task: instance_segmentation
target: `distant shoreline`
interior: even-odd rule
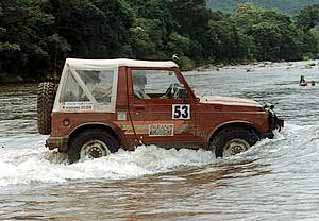
[[[259,67],[270,67],[277,64],[290,64],[292,65],[298,63],[305,63],[305,69],[314,67],[315,66],[319,66],[319,59],[315,59],[313,60],[304,61],[288,62],[268,62],[270,61],[262,62],[241,63],[235,64],[209,64],[203,65],[193,68],[189,70],[182,70],[182,72],[194,72],[192,71],[204,72],[210,70],[214,71],[218,71],[221,69],[228,69],[238,67],[250,66],[250,68]],[[0,73],[0,86],[10,85],[23,84],[28,85],[37,84],[44,81],[59,81],[60,77],[58,80],[47,79],[40,81],[42,80],[26,79],[22,79],[22,77],[18,75],[16,79],[12,79],[12,78],[8,80],[7,81],[3,80],[3,77]],[[253,71],[253,69],[251,70],[247,69],[246,71],[248,72]]]

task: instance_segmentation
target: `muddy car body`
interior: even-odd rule
[[[50,134],[46,146],[51,150],[55,149],[69,154],[71,160],[75,161],[83,157],[94,158],[104,156],[121,148],[125,150],[133,150],[139,144],[154,144],[161,147],[172,148],[189,148],[196,149],[201,148],[214,151],[218,157],[235,154],[246,150],[258,140],[267,137],[272,138],[274,130],[283,127],[283,121],[277,118],[273,112],[271,107],[267,108],[253,101],[246,99],[215,97],[197,97],[188,85],[179,69],[178,65],[172,62],[150,62],[127,59],[67,59],[59,86],[55,94],[51,97],[55,97],[53,107],[47,109],[48,114],[45,123],[49,123],[49,130],[45,131]],[[38,102],[38,114],[42,112],[41,102]],[[43,88],[40,97],[47,94]],[[39,119],[43,125],[43,120]]]

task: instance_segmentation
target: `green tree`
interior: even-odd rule
[[[317,4],[315,5],[307,6],[301,11],[297,17],[297,24],[301,27],[307,30],[312,29],[316,27],[319,27],[319,4]]]
[[[183,36],[180,34],[176,32],[172,32],[169,37],[168,46],[168,50],[171,54],[175,54],[191,56],[190,50],[192,46],[192,42],[190,38]]]
[[[178,32],[184,35],[188,34],[191,38],[196,39],[200,38],[206,30],[208,23],[209,15],[209,11],[206,6],[206,0],[172,0],[170,6],[171,12],[174,16],[174,18],[177,23],[177,27],[175,27]]]
[[[124,55],[131,52],[126,49],[129,44],[130,29],[132,25],[133,14],[128,4],[123,1],[111,0],[107,1],[99,0],[76,0],[72,1],[56,0],[49,0],[46,4],[46,11],[51,12],[54,16],[57,33],[68,41],[71,46],[72,50],[69,54],[76,57],[99,58],[122,56],[124,51]]]
[[[3,48],[1,57],[8,58],[4,60],[6,64],[3,71],[21,75],[23,77],[33,76],[32,78],[44,79],[46,72],[49,68],[50,64],[50,57],[48,52],[46,49],[46,45],[45,41],[50,25],[52,25],[52,17],[40,11],[36,2],[32,2],[28,5],[23,2],[15,0],[5,0],[1,2],[2,14],[1,12],[0,27],[4,30],[0,39]]]
[[[167,49],[168,45],[169,37],[172,31],[173,25],[172,15],[169,10],[169,1],[167,0],[157,1],[159,0],[148,0],[144,1],[138,0],[131,0],[130,3],[135,13],[135,19],[134,26],[132,30],[133,47],[136,57],[140,58],[157,59],[167,59],[170,55],[167,54]]]
[[[209,54],[211,58],[217,62],[228,62],[226,63],[237,62],[243,60],[248,60],[252,58],[255,47],[253,39],[245,34],[241,33],[236,26],[231,20],[223,20],[219,21],[209,20],[209,31],[207,32],[209,41],[208,46]]]
[[[296,25],[293,22],[290,17],[287,16],[274,11],[267,10],[251,5],[241,5],[237,8],[236,12],[232,18],[239,29],[241,33],[253,37],[256,47],[255,53],[254,57],[259,61],[263,61],[267,60],[272,61],[282,61],[280,60],[294,61],[302,59],[302,52],[303,38],[302,33],[298,30]]]
[[[135,22],[134,26],[131,30],[132,40],[132,45],[134,54],[139,58],[143,59],[149,58],[155,56],[156,52],[156,43],[151,39],[155,39],[154,38],[158,40],[157,35],[156,25],[158,21],[154,19],[138,18]]]

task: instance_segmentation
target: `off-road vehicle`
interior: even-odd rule
[[[50,135],[45,145],[51,150],[56,149],[60,152],[67,153],[71,162],[86,158],[97,158],[116,152],[121,148],[125,150],[134,150],[136,146],[143,144],[147,145],[154,144],[160,147],[171,148],[186,148],[197,149],[201,148],[213,151],[219,157],[233,155],[247,150],[259,140],[267,137],[273,138],[273,130],[283,127],[284,122],[276,117],[271,106],[265,107],[251,100],[244,99],[217,97],[197,97],[187,83],[177,65],[173,62],[156,62],[140,61],[129,59],[76,59],[68,58],[65,64],[60,83],[58,87],[53,83],[40,83],[38,91],[38,127],[41,134]]]

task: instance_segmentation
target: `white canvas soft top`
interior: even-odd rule
[[[172,62],[160,62],[140,61],[132,59],[123,58],[111,59],[89,59],[67,58],[66,61],[59,86],[57,90],[53,111],[54,112],[73,112],[71,113],[88,112],[115,113],[116,100],[117,96],[118,70],[120,66],[129,67],[163,68],[171,68],[178,67],[178,65]]]
[[[87,59],[71,58],[67,58],[66,61],[66,65],[68,65],[72,68],[89,69],[95,69],[114,68],[122,66],[131,67],[136,67],[157,68],[169,68],[178,67],[177,63],[171,62],[160,62],[146,61],[142,61],[131,59],[124,58],[108,59]]]

